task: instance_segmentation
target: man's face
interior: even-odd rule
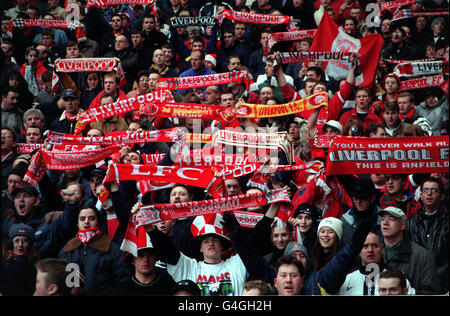
[[[212,236],[207,236],[202,239],[200,247],[200,252],[203,253],[205,259],[209,259],[216,260],[220,258],[222,250],[222,246],[220,241],[218,237]]]
[[[397,102],[399,106],[399,113],[402,115],[407,115],[411,110],[414,104],[409,101],[409,97],[399,97]]]
[[[396,127],[398,125],[399,121],[399,112],[395,111],[388,110],[386,109],[383,113],[383,117],[385,121],[387,127],[392,128]]]
[[[383,246],[379,239],[377,235],[373,233],[369,233],[366,238],[365,242],[361,251],[360,255],[363,266],[365,266],[370,263],[379,263],[382,257],[383,250]]]
[[[245,37],[246,29],[245,24],[241,23],[237,23],[236,25],[235,23],[235,35],[237,39],[243,39]]]
[[[106,77],[104,80],[104,88],[106,93],[116,93],[117,86],[117,82],[116,82],[115,78],[110,77]]]
[[[97,176],[92,176],[89,178],[89,182],[90,188],[94,195],[98,194],[97,193],[97,187],[102,184],[102,178]]]
[[[421,199],[425,207],[433,209],[437,208],[445,197],[445,195],[440,192],[439,186],[437,183],[433,182],[424,182],[421,191]]]
[[[405,184],[406,180],[403,180],[400,175],[396,174],[392,174],[388,175],[389,174],[385,175],[386,185],[386,191],[390,194],[396,194],[402,191]]]
[[[53,9],[57,7],[59,5],[59,1],[57,0],[48,0],[48,4],[51,9]]]
[[[236,69],[240,70],[241,68],[241,62],[239,58],[231,58],[228,65],[228,70],[231,71],[234,69]]]
[[[162,221],[155,224],[158,230],[165,234],[170,234],[172,231],[173,227],[175,223],[175,220],[165,220],[167,221]]]
[[[2,109],[7,110],[11,110],[15,108],[19,102],[19,93],[10,91],[7,95],[2,97]]]
[[[310,44],[306,41],[300,41],[297,46],[297,50],[301,52],[308,52],[310,48]]]
[[[173,55],[173,51],[169,48],[163,48],[163,50],[166,62],[168,62],[172,59]]]
[[[122,21],[121,17],[115,16],[111,18],[111,25],[114,31],[118,31],[122,29],[123,25],[123,21]]]
[[[142,38],[141,34],[132,34],[131,37],[132,43],[134,47],[140,47],[143,42],[143,36]]]
[[[33,113],[29,115],[28,115],[24,123],[25,129],[32,126],[42,128],[44,124],[44,123],[38,113]]]
[[[154,251],[152,250],[142,250],[138,251],[138,257],[134,258],[132,264],[134,265],[135,269],[138,274],[147,275],[149,275],[153,273],[154,268],[156,261],[156,255]]]
[[[261,37],[260,42],[263,48],[264,48],[268,45],[269,37],[270,34],[266,32],[263,32],[261,35]]]
[[[273,68],[274,70],[273,63],[268,61],[267,61],[264,70],[265,68],[265,73],[268,78],[273,76]]]
[[[77,224],[79,229],[87,229],[94,228],[98,226],[98,220],[96,214],[93,209],[88,208],[87,209],[83,209],[79,212],[78,219],[78,224]]]
[[[298,140],[300,137],[299,128],[297,123],[291,123],[288,130],[289,134],[294,140]]]
[[[1,148],[2,152],[9,152],[14,147],[16,143],[13,135],[12,132],[6,129],[2,129],[1,132]]]
[[[226,47],[230,47],[234,45],[235,37],[232,33],[224,33],[223,37],[224,41],[225,48]]]
[[[234,108],[235,104],[235,99],[233,94],[231,93],[225,93],[227,94],[222,94],[220,98],[221,102],[221,105],[224,106],[230,107]]]
[[[162,66],[164,63],[165,62],[164,53],[162,49],[156,49],[153,54],[153,63],[158,66]]]
[[[174,188],[171,191],[169,199],[170,203],[177,203],[186,202],[190,201],[190,198],[189,193],[184,186],[178,186]]]
[[[374,202],[376,198],[375,194],[374,196],[366,197],[359,197],[353,196],[352,198],[353,204],[356,210],[359,211],[365,211],[369,209],[372,205]]]
[[[40,129],[36,127],[28,127],[30,128],[26,129],[26,143],[29,143],[38,144],[43,142],[43,138],[40,132]]]
[[[274,96],[273,91],[271,87],[264,87],[261,89],[260,96],[260,97],[262,104],[267,104],[268,99],[272,98]]]
[[[361,19],[361,9],[357,8],[352,8],[350,11],[350,16],[354,17],[357,20],[355,21],[360,21]]]
[[[158,80],[160,77],[161,76],[157,73],[152,73],[151,75],[150,73],[148,80],[149,78],[148,85],[150,90],[153,91],[158,87]]]
[[[309,79],[313,79],[317,81],[321,80],[320,79],[320,77],[315,71],[311,70],[308,70],[306,73],[306,77]]]
[[[383,213],[381,217],[381,232],[384,237],[395,237],[402,233],[406,226],[406,224],[401,218],[397,218],[388,213]]]
[[[234,196],[239,195],[241,187],[240,189],[240,186],[239,181],[235,179],[227,179],[229,180],[225,180],[225,186],[228,196]]]
[[[43,61],[47,59],[49,54],[48,47],[49,46],[43,45],[38,45],[36,48],[36,49],[38,52],[38,56],[39,60]]]
[[[327,87],[324,85],[320,83],[319,84],[315,84],[313,90],[312,89],[312,94],[315,94],[321,92],[327,92]]]
[[[399,278],[379,278],[378,283],[378,291],[380,295],[380,296],[391,295],[404,295],[407,293],[407,289],[403,290],[402,290],[401,286],[401,282]]]
[[[15,189],[22,185],[23,181],[22,177],[18,176],[20,175],[11,174],[8,176],[7,183],[7,193],[10,195],[13,191]]]
[[[396,79],[392,77],[387,77],[385,81],[385,88],[386,92],[392,94],[390,93],[394,93],[398,90],[399,86],[398,83]]]
[[[201,57],[201,53],[197,51],[193,51],[191,54],[191,65],[193,70],[198,70],[202,68],[204,64],[204,60]]]
[[[405,32],[406,33],[405,40],[406,41],[410,41],[411,37],[411,32],[410,28],[406,26],[402,26],[402,28]]]
[[[40,199],[37,197],[31,194],[22,191],[22,192],[17,193],[15,197],[14,198],[14,204],[16,211],[19,216],[26,216],[31,213],[34,208],[38,206]]]
[[[80,51],[77,45],[73,45],[75,46],[66,47],[66,58],[77,58],[81,57]]]
[[[39,18],[39,16],[36,10],[29,8],[26,11],[26,12],[30,19],[35,19]]]
[[[143,25],[143,29],[147,32],[151,32],[155,27],[155,20],[152,18],[144,18]]]
[[[292,253],[291,256],[297,259],[303,266],[306,271],[307,264],[307,260],[308,262],[307,256],[302,252],[299,251]]]
[[[130,152],[124,157],[123,162],[126,164],[133,164],[137,165],[141,164],[141,161],[140,156],[138,153],[134,152]]]
[[[217,103],[219,100],[220,96],[220,92],[218,88],[213,86],[210,86],[206,88],[205,93],[205,102],[208,104],[217,104]]]
[[[46,281],[47,275],[48,273],[37,270],[36,278],[35,291],[33,294],[33,296],[49,296],[49,289]]]
[[[128,48],[129,46],[128,40],[127,40],[126,36],[120,35],[121,36],[117,36],[115,40],[115,50],[120,51],[122,51]]]
[[[398,28],[397,30],[393,30],[395,31],[391,34],[391,41],[396,44],[401,43],[404,39],[404,37],[402,33]]]
[[[358,90],[355,96],[355,101],[357,109],[363,110],[367,110],[370,101],[368,92],[366,91],[360,90],[359,92]]]
[[[77,113],[79,109],[78,104],[79,106],[79,102],[77,98],[73,98],[69,97],[68,98],[64,98],[63,100],[65,104],[66,109],[70,114],[74,114]]]
[[[53,40],[54,42],[53,38],[49,35],[42,35],[41,38],[40,43],[48,47],[51,47],[53,44]]]
[[[274,281],[274,284],[278,291],[279,295],[299,295],[303,286],[303,280],[298,269],[296,265],[290,264],[285,264],[280,266],[276,277]]]
[[[204,48],[204,43],[201,41],[196,41],[192,43],[192,50],[204,50],[205,46]]]
[[[382,21],[381,26],[381,32],[384,33],[389,33],[389,29],[391,24],[391,20],[387,19],[386,19]]]
[[[1,32],[4,34],[6,34],[8,30],[10,22],[9,20],[5,19],[1,21]]]
[[[304,88],[306,92],[306,93],[308,96],[311,95],[313,87],[314,87],[315,83],[316,82],[306,82]]]

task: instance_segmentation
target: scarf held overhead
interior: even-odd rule
[[[158,79],[159,88],[163,89],[172,90],[188,89],[216,85],[226,84],[240,82],[245,82],[247,86],[247,71],[233,71],[233,72],[213,74],[200,76],[181,77],[163,78]]]

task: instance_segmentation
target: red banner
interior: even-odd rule
[[[55,62],[56,72],[79,72],[98,71],[105,72],[114,70],[120,60],[113,58],[75,58],[73,59],[61,59]]]
[[[379,138],[357,137],[341,137],[337,136],[329,150],[328,158],[326,168],[326,175],[355,174],[389,174],[434,173],[449,172],[449,136],[393,137]]]
[[[204,104],[188,103],[162,103],[158,104],[152,103],[147,103],[139,112],[136,116],[145,115],[153,117],[162,117],[185,118],[207,119],[212,120],[218,119],[220,112],[228,108],[224,106]]]

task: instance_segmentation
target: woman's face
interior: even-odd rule
[[[281,250],[286,248],[287,244],[289,243],[291,238],[291,234],[290,233],[286,227],[274,227],[272,231],[272,241],[276,248]]]
[[[311,216],[311,215],[305,213],[303,214],[299,214],[296,218],[300,220],[300,223],[299,228],[301,233],[304,233],[309,232],[313,224],[313,220]]]
[[[27,59],[27,63],[30,65],[37,65],[38,55],[36,50],[31,50],[26,57]]]
[[[98,76],[99,75],[91,73],[93,74],[89,74],[87,78],[87,82],[88,86],[90,89],[94,89],[98,87],[99,81]]]
[[[319,230],[318,235],[318,240],[320,244],[325,250],[330,249],[332,248],[336,241],[336,234],[334,230],[332,228],[328,227],[323,227]]]
[[[13,88],[18,88],[19,84],[19,80],[14,76],[12,76],[11,78],[10,76],[9,82],[9,86]]]

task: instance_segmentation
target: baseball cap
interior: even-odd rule
[[[378,210],[378,214],[380,215],[385,212],[388,213],[393,216],[397,218],[401,218],[405,220],[406,220],[406,216],[404,212],[400,209],[395,207],[386,207],[388,208]]]
[[[78,99],[78,97],[75,91],[71,90],[66,90],[63,94],[62,98],[65,99],[65,98],[69,98]]]
[[[337,121],[333,120],[331,120],[327,121],[324,125],[323,128],[325,128],[325,126],[329,126],[336,129],[337,129],[341,134],[343,129],[341,124]]]
[[[354,183],[350,190],[349,195],[352,197],[363,198],[367,198],[371,196],[376,194],[376,189],[372,181],[368,178],[358,178]]]
[[[315,207],[307,203],[303,203],[298,206],[297,207],[294,212],[294,216],[292,217],[296,218],[299,215],[305,213],[309,214],[310,215],[315,219],[317,217],[317,213]]]
[[[284,255],[290,255],[296,252],[302,252],[307,257],[308,257],[308,253],[307,250],[304,245],[301,244],[297,242],[289,242],[285,249]]]
[[[194,296],[199,296],[202,294],[201,293],[200,289],[196,283],[190,280],[182,280],[178,282],[177,282],[172,290],[172,295],[176,294],[179,291],[185,291],[193,295]]]
[[[32,195],[38,197],[39,195],[38,191],[31,185],[27,183],[24,183],[12,191],[11,195],[13,198],[14,199],[16,195],[20,192],[24,192]]]

